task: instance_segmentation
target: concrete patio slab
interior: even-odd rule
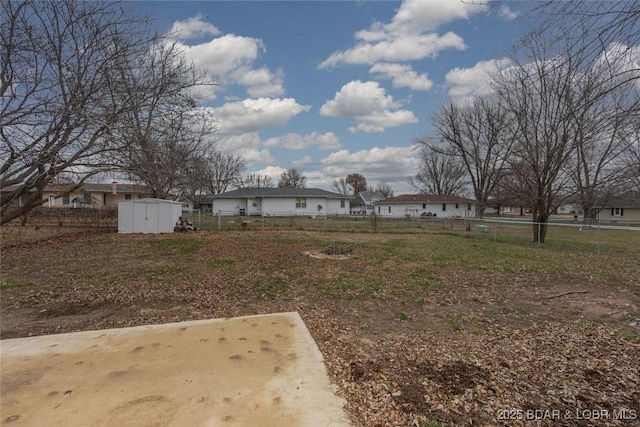
[[[342,409],[344,401],[337,397],[327,377],[321,354],[299,315],[295,312],[260,316],[198,321],[4,340],[0,342],[1,370],[0,394],[1,422],[3,426],[312,426],[348,426],[349,422]]]

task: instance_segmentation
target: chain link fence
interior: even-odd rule
[[[474,218],[440,218],[420,217],[396,218],[374,215],[353,215],[337,216],[317,215],[311,216],[295,215],[288,212],[259,216],[238,216],[231,212],[203,213],[196,212],[188,218],[200,229],[212,231],[239,230],[249,231],[262,230],[294,230],[342,232],[395,233],[446,233],[470,238],[500,242],[593,251],[636,250],[640,254],[640,222],[601,222],[593,220],[586,223],[572,216],[554,216],[546,225],[547,231],[544,239],[537,235],[542,230],[528,217],[511,218],[493,217],[480,219]]]
[[[88,232],[108,232],[117,231],[117,207],[85,208],[35,208],[22,216],[2,226],[0,235],[2,246],[20,243],[38,241],[60,236]]]

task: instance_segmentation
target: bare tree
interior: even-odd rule
[[[573,54],[559,59],[565,61],[573,61],[577,56],[590,63],[604,59],[604,63],[608,69],[607,75],[602,75],[605,86],[612,90],[631,81],[636,81],[640,72],[640,64],[637,60],[637,47],[640,43],[640,6],[638,2],[625,0],[599,1],[579,0],[568,2],[548,0],[538,4],[529,15],[541,23],[531,31],[524,39],[523,45],[525,49],[529,39],[543,37],[549,40],[563,40],[566,48]],[[603,53],[607,53],[606,58],[603,58]]]
[[[246,162],[241,156],[216,152],[207,159],[209,172],[207,176],[208,184],[208,189],[211,193],[216,194],[224,192],[231,186],[237,186],[239,181],[241,180],[242,174],[246,168]]]
[[[367,191],[367,187],[368,189],[366,178],[362,175],[358,173],[352,173],[346,176],[345,182],[350,186],[352,190],[352,194],[356,195],[363,191]]]
[[[167,198],[183,197],[190,194],[194,185],[210,177],[211,171],[199,163],[197,159],[207,159],[213,149],[213,143],[207,140],[211,132],[206,120],[194,111],[181,111],[177,109],[163,114],[156,119],[151,119],[148,128],[142,129],[136,125],[142,122],[134,118],[130,123],[135,124],[128,128],[123,126],[117,133],[117,137],[123,145],[114,157],[114,163],[132,179],[141,182],[150,189],[152,197]],[[157,127],[153,124],[155,120],[162,122]],[[196,177],[196,173],[204,174]]]
[[[67,174],[77,184],[68,188],[69,193],[90,177],[101,172],[118,169],[114,161],[114,153],[123,148],[123,140],[114,137],[116,130],[127,127],[125,118],[135,111],[150,109],[156,94],[175,89],[174,85],[167,89],[166,82],[153,73],[140,85],[130,81],[131,74],[122,70],[156,70],[145,61],[155,49],[164,45],[164,41],[148,31],[149,23],[116,3],[98,2],[78,2],[71,0],[3,1],[1,19],[3,30],[0,35],[0,94],[2,98],[0,113],[0,186],[4,189],[0,203],[3,224],[42,204],[42,194],[46,185]],[[184,87],[201,82],[188,78]]]
[[[281,188],[286,187],[305,188],[306,184],[306,177],[299,171],[295,168],[290,168],[281,174],[281,179],[278,185]]]
[[[418,143],[424,146],[428,146],[431,152],[438,152],[445,157],[450,156],[456,157],[466,171],[467,178],[471,184],[477,205],[476,210],[476,216],[482,217],[491,197],[495,190],[503,171],[508,165],[507,160],[510,154],[513,144],[510,132],[508,111],[498,102],[491,98],[476,96],[471,104],[467,106],[461,106],[452,102],[442,107],[432,120],[436,133],[437,144],[430,143],[429,138],[418,139]],[[447,173],[455,179],[457,170],[453,169]],[[441,165],[445,159],[437,159],[441,164],[432,165],[432,170]],[[461,181],[453,181],[453,185]]]
[[[494,78],[494,86],[504,106],[510,113],[513,119],[513,138],[515,145],[509,160],[510,171],[515,177],[510,181],[524,185],[524,196],[529,202],[533,215],[533,241],[542,243],[545,241],[548,219],[571,189],[571,177],[565,172],[568,162],[576,152],[577,140],[574,118],[579,95],[573,88],[578,76],[578,70],[561,61],[555,60],[557,51],[551,50],[548,42],[543,39],[531,37],[524,45],[527,49],[523,52],[526,59],[521,61],[514,58],[515,66]]]
[[[628,169],[623,160],[632,147],[628,129],[638,116],[638,84],[640,73],[637,58],[640,39],[640,8],[637,2],[616,1],[608,2],[575,1],[571,2],[545,2],[536,9],[541,24],[523,38],[514,55],[515,66],[496,78],[496,88],[502,101],[510,111],[515,121],[514,130],[516,149],[510,160],[510,170],[515,176],[506,183],[515,184],[528,199],[534,215],[534,241],[544,242],[549,216],[563,199],[575,193],[583,207],[585,217],[596,214],[592,207],[618,188]]]
[[[275,186],[271,177],[267,175],[257,173],[253,173],[241,178],[235,185],[239,188],[272,188]]]
[[[597,211],[595,207],[619,191],[625,178],[627,168],[624,162],[624,156],[632,150],[633,138],[633,125],[638,121],[638,115],[633,113],[640,104],[640,94],[632,81],[611,90],[603,83],[598,69],[592,67],[579,81],[574,83],[574,92],[580,91],[581,103],[574,106],[573,122],[576,135],[576,151],[568,166],[568,172],[572,178],[585,219],[597,217]]]
[[[182,192],[185,199],[192,201],[195,208],[200,206],[204,197],[208,194],[208,187],[210,171],[209,166],[205,158],[197,157],[191,159],[188,166],[187,173],[188,178]]]
[[[597,2],[585,1],[568,2],[544,2],[533,10],[541,23],[522,42],[523,51],[527,51],[532,39],[543,39],[548,46],[557,46],[556,52],[549,52],[547,59],[553,58],[554,63],[572,74],[572,96],[568,99],[572,104],[573,113],[571,118],[576,136],[576,151],[568,166],[568,172],[572,177],[577,195],[586,219],[597,214],[594,207],[613,193],[618,192],[628,169],[622,158],[632,149],[632,139],[628,136],[637,120],[640,106],[640,65],[637,60],[640,41],[640,6],[638,2],[624,1]]]
[[[119,126],[111,130],[110,137],[119,143],[121,148],[115,152],[113,162],[131,178],[143,182],[151,191],[152,197],[168,198],[184,196],[191,186],[190,181],[194,179],[192,166],[194,159],[210,157],[213,151],[215,127],[206,110],[197,108],[191,88],[207,82],[198,74],[191,63],[187,61],[176,44],[164,41],[154,45],[151,50],[139,59],[134,67],[129,64],[118,64],[123,79],[118,93],[135,94],[135,103],[126,111]],[[163,89],[150,92],[146,89],[157,86]]]
[[[390,198],[394,196],[394,192],[389,184],[385,182],[381,182],[376,185],[374,191],[379,192],[382,194],[385,199]]]
[[[337,193],[343,195],[350,195],[350,190],[345,178],[341,178],[333,181],[331,188]]]
[[[629,138],[629,144],[628,149],[623,155],[621,162],[623,172],[620,187],[621,193],[628,191],[640,193],[640,118],[638,118],[632,126],[632,131],[628,134]]]
[[[449,155],[443,153],[442,148],[434,149],[429,145],[425,145],[420,152],[420,168],[416,176],[409,179],[409,184],[421,193],[444,195],[443,194],[459,195],[465,192],[468,181],[466,169],[457,156]]]

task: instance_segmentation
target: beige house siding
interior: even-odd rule
[[[65,187],[56,187],[46,188],[43,194],[43,207],[74,207],[73,203],[74,199],[83,199],[88,203],[83,207],[92,207],[117,206],[119,201],[139,199],[148,197],[149,193],[146,187],[130,185],[119,185],[115,187],[115,195],[114,188],[111,184],[86,184],[86,185],[72,192],[67,196],[61,196],[65,191]]]
[[[616,211],[612,216],[612,211],[616,208],[603,208],[600,213],[599,217],[601,220],[610,221],[628,222],[631,221],[635,222],[640,221],[640,208],[618,208],[622,210],[621,215],[617,215]]]

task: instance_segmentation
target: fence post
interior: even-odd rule
[[[598,217],[597,235],[597,252],[599,256],[600,254],[600,220]]]
[[[198,211],[198,230],[202,230],[202,221],[201,208],[199,208]]]
[[[541,237],[541,223],[536,223],[537,229],[537,246],[540,247],[541,245],[540,239]]]
[[[217,229],[218,231],[222,231],[221,216],[221,212],[222,211],[218,210],[217,217]]]

